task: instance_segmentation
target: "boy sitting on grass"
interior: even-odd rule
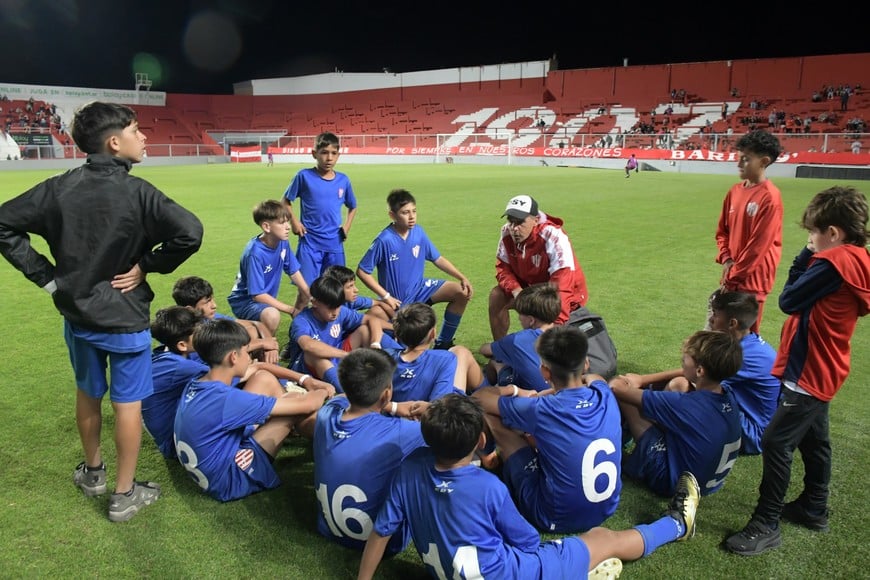
[[[250,337],[242,326],[232,320],[214,320],[202,324],[194,331],[193,342],[202,360],[209,365],[209,372],[201,378],[191,381],[182,394],[174,424],[174,438],[178,458],[191,477],[206,494],[220,501],[230,501],[279,486],[280,482],[272,464],[284,440],[294,429],[301,434],[311,435],[316,411],[321,407],[328,394],[327,390],[317,389],[304,393],[285,394],[274,375],[264,371],[257,372],[246,381],[243,389],[232,388],[233,380],[245,376],[251,361],[248,351]]]

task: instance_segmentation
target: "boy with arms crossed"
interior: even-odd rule
[[[202,359],[210,367],[207,374],[190,382],[183,392],[174,423],[174,441],[179,460],[191,477],[206,494],[220,501],[230,501],[279,486],[280,482],[272,464],[284,440],[293,430],[310,436],[316,412],[329,394],[325,389],[317,389],[304,393],[285,394],[274,375],[265,371],[258,371],[246,381],[243,389],[232,387],[234,380],[245,376],[251,361],[248,351],[249,335],[241,325],[231,320],[215,320],[203,323],[194,331],[193,342]]]
[[[781,545],[780,517],[814,531],[828,530],[828,500],[831,471],[831,449],[829,429],[829,404],[847,378],[850,367],[850,342],[859,318],[870,313],[870,257],[867,250],[868,203],[864,195],[851,187],[833,187],[817,194],[804,211],[801,225],[809,231],[808,244],[795,259],[779,300],[779,307],[789,315],[783,327],[779,349],[772,373],[782,380],[783,388],[778,407],[762,438],[763,471],[758,503],[750,520],[744,529],[728,538],[724,544],[727,550],[743,555],[756,555]],[[804,489],[796,500],[783,505],[790,479],[794,448],[799,448],[804,464]]]
[[[406,189],[395,189],[386,197],[392,223],[382,230],[360,261],[357,270],[357,275],[363,283],[394,311],[404,304],[422,302],[430,305],[443,302],[447,303],[442,327],[435,343],[435,349],[449,349],[466,307],[473,294],[471,283],[452,263],[439,253],[422,228],[417,223],[417,210],[415,198]],[[425,261],[430,261],[438,268],[458,280],[458,282],[424,277]],[[372,273],[376,268],[378,272],[376,281]]]
[[[282,203],[274,200],[265,200],[253,208],[253,221],[262,229],[262,233],[251,239],[243,251],[235,283],[227,300],[235,316],[240,319],[262,322],[273,337],[280,323],[282,312],[295,317],[308,302],[310,294],[307,282],[301,273],[299,264],[289,246],[289,212]],[[298,289],[296,303],[293,307],[277,299],[280,286],[282,272],[286,273]]]
[[[634,451],[624,457],[623,473],[642,481],[656,493],[667,496],[673,492],[681,471],[691,471],[699,479],[702,494],[707,495],[721,488],[737,457],[741,443],[740,411],[730,391],[722,388],[721,381],[736,374],[742,363],[742,351],[739,339],[729,333],[716,331],[698,331],[686,340],[682,349],[682,374],[695,386],[695,390],[685,393],[644,389],[636,375],[621,375],[611,380],[610,385],[620,405],[623,421],[636,443]]]
[[[535,345],[541,360],[541,373],[554,389],[548,393],[520,389],[515,385],[480,388],[471,396],[481,403],[500,456],[504,460],[503,475],[521,513],[540,530],[552,533],[585,531],[600,524],[616,511],[619,501],[621,486],[620,470],[622,434],[618,404],[601,375],[583,375],[588,368],[586,335],[576,327],[556,326],[543,333]],[[523,437],[527,433],[535,438],[536,449]]]
[[[108,514],[111,521],[126,521],[161,495],[158,484],[134,481],[142,434],[141,401],[153,392],[151,369],[150,305],[154,295],[145,277],[149,272],[170,273],[200,248],[203,231],[201,221],[147,182],[130,175],[131,166],[144,160],[146,137],[140,132],[134,110],[115,103],[92,102],[76,110],[71,134],[79,148],[88,155],[85,165],[51,178],[0,206],[0,253],[31,281],[48,292],[64,319],[64,333],[77,383],[76,420],[85,459],[75,470],[72,481],[89,497],[107,492],[106,469],[101,453],[102,399],[109,391],[115,416],[115,440],[117,455],[117,474]],[[54,264],[32,247],[29,234],[40,235],[47,242]]]
[[[697,483],[689,472],[682,475],[676,493],[662,517],[653,523],[621,531],[597,527],[582,535],[542,542],[539,533],[518,512],[505,486],[495,475],[472,464],[476,449],[484,444],[484,414],[472,397],[449,395],[432,403],[421,417],[421,432],[428,446],[413,452],[402,464],[390,487],[389,494],[375,521],[361,560],[358,579],[372,579],[393,533],[408,525],[415,545],[430,575],[436,578],[497,578],[512,579],[547,578],[616,578],[623,567],[620,559],[633,560],[646,556],[664,544],[693,537],[699,496]]]
[[[318,411],[313,439],[314,461],[314,485],[320,508],[317,519],[317,529],[324,536],[350,548],[362,550],[371,531],[373,522],[385,499],[390,481],[402,460],[415,449],[424,445],[419,422],[385,415],[383,410],[392,411],[392,404],[396,405],[396,413],[407,417],[411,412],[411,404],[391,403],[391,384],[395,363],[389,355],[381,350],[362,348],[353,351],[340,362],[338,373],[346,395],[333,398]],[[394,534],[386,550],[391,555],[401,552],[407,545],[409,534],[406,527]],[[414,413],[421,413],[425,407],[424,403],[414,405]]]
[[[288,211],[292,232],[299,237],[297,255],[303,277],[306,281],[318,278],[329,265],[345,265],[345,255],[343,243],[349,233],[357,209],[357,204],[349,178],[334,168],[340,157],[340,140],[334,133],[324,132],[316,137],[312,153],[317,166],[300,170],[293,179],[283,195],[283,202]],[[292,202],[299,198],[301,220],[293,213]],[[347,215],[342,225],[342,206],[347,207]]]

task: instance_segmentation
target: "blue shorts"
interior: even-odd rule
[[[151,344],[150,332],[112,334],[88,331],[76,328],[65,320],[64,327],[64,337],[68,347],[71,364],[74,371],[77,387],[89,396],[96,399],[102,399],[106,392],[110,392],[110,401],[118,403],[126,403],[140,401],[153,394]],[[108,367],[111,383],[107,383],[106,372]]]
[[[431,305],[430,300],[431,296],[447,281],[443,279],[424,278],[414,294],[406,297],[402,304],[409,304],[415,302],[421,302]]]
[[[246,302],[231,304],[232,311],[236,318],[243,320],[260,321],[262,311],[269,307],[268,305],[263,303],[250,300]]]
[[[633,453],[623,455],[622,469],[623,473],[644,483],[655,492],[664,496],[669,496],[673,494],[676,481],[671,480],[668,461],[668,452],[663,432],[657,426],[650,426],[637,442]]]
[[[521,514],[540,530],[549,531],[554,526],[544,512],[547,506],[543,505],[540,481],[542,474],[538,460],[537,451],[530,447],[518,449],[503,465],[503,477]]]
[[[570,536],[563,538],[542,542],[534,554],[522,552],[514,548],[512,550],[517,559],[518,567],[517,572],[517,578],[585,578],[589,569],[590,559],[588,547],[579,536]]]
[[[273,459],[250,434],[253,430],[249,428],[246,432],[250,435],[243,438],[235,455],[235,460],[227,466],[226,476],[222,481],[223,489],[210,488],[207,493],[222,501],[230,501],[243,498],[258,492],[275,488],[280,485],[280,480],[273,466]]]
[[[300,271],[303,277],[309,285],[321,275],[325,269],[332,265],[346,266],[346,262],[345,258],[344,247],[340,245],[337,250],[329,251],[321,250],[313,248],[307,241],[306,235],[299,238],[296,254],[297,259],[300,265]]]

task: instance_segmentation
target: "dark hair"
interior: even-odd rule
[[[367,348],[359,348],[353,350],[341,360],[338,366],[338,378],[347,398],[352,404],[364,407],[369,407],[375,404],[385,389],[391,385],[394,372],[397,366],[396,362],[389,354],[382,350]]]
[[[515,299],[514,307],[517,313],[531,316],[545,323],[554,323],[560,314],[562,306],[558,289],[550,283],[535,284],[522,289]]]
[[[847,243],[861,247],[866,246],[868,237],[867,227],[868,219],[868,203],[864,194],[852,187],[835,186],[818,193],[812,199],[802,215],[801,222],[802,227],[808,230],[822,230],[830,226],[838,227],[844,231]]]
[[[742,363],[742,348],[740,339],[727,332],[701,330],[692,335],[684,342],[683,352],[692,358],[697,365],[704,367],[707,375],[711,380],[719,382],[733,376],[740,370]]]
[[[396,340],[408,348],[415,348],[424,342],[432,329],[436,327],[436,316],[433,308],[425,303],[416,302],[401,307],[395,314],[393,322],[393,329]]]
[[[311,297],[329,308],[336,308],[346,303],[343,284],[335,278],[327,276],[320,276],[311,284],[310,291]]]
[[[753,130],[739,138],[735,146],[738,151],[744,151],[752,153],[756,155],[769,157],[771,164],[776,161],[783,150],[778,139],[774,135],[763,130]]]
[[[317,151],[330,145],[340,147],[340,141],[337,135],[330,132],[324,132],[316,136],[314,143],[314,150]]]
[[[171,351],[178,354],[177,343],[183,340],[188,340],[200,324],[206,320],[201,312],[182,306],[171,306],[157,311],[155,317],[150,326],[152,337]]]
[[[738,323],[738,328],[741,330],[749,329],[756,321],[758,314],[758,303],[755,294],[739,292],[722,292],[718,291],[714,293],[711,302],[711,308],[716,311],[721,311],[730,319],[735,319]]]
[[[266,200],[259,203],[254,207],[252,212],[254,223],[260,226],[264,221],[281,220],[289,220],[290,216],[289,210],[281,201],[273,200]]]
[[[448,394],[432,402],[421,418],[421,432],[424,440],[437,458],[445,460],[456,460],[464,458],[474,451],[479,442],[480,435],[484,427],[484,414],[478,402],[472,398],[457,394]]]
[[[127,106],[119,104],[94,101],[84,105],[75,111],[70,132],[73,139],[80,150],[87,154],[103,153],[106,149],[106,139],[113,134],[124,130],[137,119],[135,111]]]
[[[172,290],[172,297],[177,305],[193,307],[201,300],[211,298],[215,295],[213,288],[209,282],[202,278],[197,276],[188,276],[178,279],[175,283]]]
[[[561,385],[567,383],[571,377],[584,373],[588,351],[588,340],[584,332],[577,327],[560,325],[552,327],[541,334],[536,343],[536,350],[543,364],[549,368],[552,375],[553,381]]]
[[[387,203],[390,211],[396,213],[405,205],[412,203],[416,203],[414,196],[408,191],[404,189],[394,189],[388,194]]]
[[[321,275],[332,277],[340,281],[343,285],[351,281],[355,281],[356,277],[354,271],[347,267],[342,265],[331,265],[322,271]]]
[[[215,320],[208,320],[197,326],[193,334],[194,347],[199,356],[208,366],[213,367],[221,365],[227,354],[234,351],[239,351],[250,342],[250,336],[247,330],[239,323],[230,319],[217,319]]]

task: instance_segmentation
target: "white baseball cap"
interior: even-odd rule
[[[510,199],[502,217],[508,216],[523,220],[529,216],[538,216],[538,207],[537,203],[531,196],[525,195],[519,195]]]

